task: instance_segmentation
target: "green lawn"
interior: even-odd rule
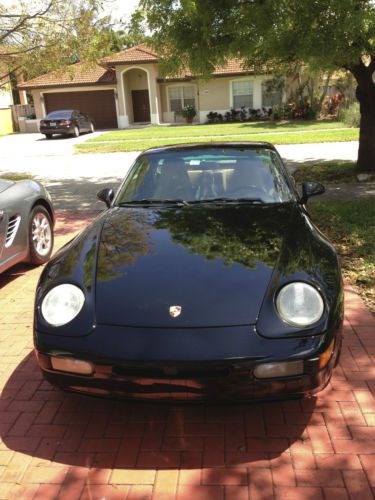
[[[356,162],[343,160],[335,160],[331,161],[324,161],[314,164],[310,163],[299,168],[292,174],[297,184],[306,181],[314,181],[324,183],[330,182],[331,183],[343,183],[356,182]]]
[[[0,178],[3,179],[17,181],[28,179],[34,179],[33,175],[32,175],[28,173],[17,173],[13,174],[0,174]]]
[[[316,202],[308,205],[308,211],[316,224],[335,246],[340,256],[343,273],[348,280],[359,292],[371,310],[375,313],[375,204],[373,199],[363,199],[361,200],[332,200]]]
[[[343,124],[338,122],[300,122],[240,123],[217,125],[180,126],[172,127],[162,126],[139,129],[121,130],[106,133],[96,138],[90,139],[84,143],[75,146],[75,151],[79,153],[101,153],[135,151],[140,151],[152,147],[175,144],[214,141],[264,141],[276,144],[294,144],[324,142],[334,142],[358,140],[358,129],[352,128],[345,128]]]
[[[265,122],[231,123],[204,125],[162,126],[153,126],[142,128],[111,131],[89,140],[86,142],[93,142],[144,139],[193,137],[228,135],[236,135],[274,132],[283,133],[293,131],[301,131],[325,129],[348,128],[344,123],[333,121],[323,121],[319,122],[315,121],[300,121]]]

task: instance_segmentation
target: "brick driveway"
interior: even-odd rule
[[[349,288],[346,292],[346,313],[344,346],[341,361],[328,388],[314,398],[304,400],[242,405],[202,405],[196,406],[147,404],[95,399],[61,392],[42,380],[32,353],[32,307],[34,291],[40,270],[20,266],[0,277],[0,382],[2,391],[0,402],[0,499],[124,499],[175,499],[208,500],[257,498],[314,499],[375,498],[375,320],[365,309],[360,299]],[[81,229],[94,214],[86,212],[74,213],[59,213],[56,248],[69,239],[75,231]]]

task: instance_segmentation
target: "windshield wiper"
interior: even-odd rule
[[[174,204],[180,206],[186,206],[190,203],[186,201],[181,199],[141,199],[139,200],[132,200],[124,202],[119,203],[118,206],[140,205],[155,205]]]
[[[194,204],[204,204],[211,203],[215,204],[226,203],[239,204],[237,203],[258,204],[262,204],[265,202],[260,198],[233,198],[223,197],[220,197],[216,198],[212,198],[200,200],[197,200],[189,203]]]

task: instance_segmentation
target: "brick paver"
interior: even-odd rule
[[[266,402],[253,404],[207,405],[148,404],[90,398],[61,392],[43,381],[32,353],[32,322],[34,290],[41,270],[19,266],[0,277],[0,386],[0,499],[83,499],[87,500],[174,499],[303,499],[358,498],[365,500],[375,497],[375,319],[364,307],[360,298],[348,286],[346,290],[346,313],[342,358],[328,387],[316,397],[297,401]],[[66,242],[96,214],[88,212],[60,212],[58,216],[56,248]]]

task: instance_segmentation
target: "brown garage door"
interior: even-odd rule
[[[45,93],[44,97],[47,114],[48,112],[64,109],[77,109],[88,115],[93,121],[96,128],[118,128],[114,94],[113,90],[101,90],[99,91],[66,92],[56,93]]]

